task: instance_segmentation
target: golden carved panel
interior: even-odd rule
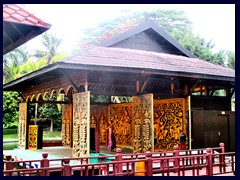
[[[102,145],[107,145],[107,133],[106,131],[108,123],[108,115],[107,117],[108,111],[108,106],[100,105],[93,105],[92,107],[91,105],[90,122],[90,126],[94,128],[94,127],[99,129],[99,144]]]
[[[27,121],[27,103],[19,103],[19,115],[18,132],[18,147],[26,148],[26,137]]]
[[[70,104],[62,104],[62,145],[65,146],[71,146],[72,132],[71,133],[72,126],[71,128],[72,120],[72,105]]]
[[[141,95],[142,99],[142,117],[143,115],[142,124],[142,152],[152,151],[154,150],[154,146],[153,135],[154,135],[153,128],[153,94],[152,94]]]
[[[124,145],[125,146],[132,146],[132,104],[130,103],[125,103],[123,104],[119,104],[109,105],[109,119],[113,125],[114,129],[114,134],[116,141],[116,145],[120,146]]]
[[[173,150],[174,145],[178,145],[179,143],[179,135],[182,130],[186,135],[186,104],[185,99],[181,98],[176,98],[178,99],[159,100],[155,100],[154,103],[154,135],[157,139],[156,146],[157,149],[164,150]]]
[[[73,157],[78,157],[89,156],[90,146],[90,92],[88,91],[89,92],[84,92],[76,94],[73,94]]]
[[[36,150],[37,149],[38,133],[38,126],[36,125],[29,125],[29,133],[28,140],[29,138],[28,143],[28,149],[32,150]]]

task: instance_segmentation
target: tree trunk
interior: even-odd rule
[[[53,132],[53,119],[51,117],[51,119],[50,132]]]
[[[37,122],[37,117],[38,107],[38,103],[35,103],[35,117],[34,122],[35,126]]]

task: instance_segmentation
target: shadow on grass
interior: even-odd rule
[[[12,149],[17,148],[17,142],[6,142],[4,143],[3,144],[3,150],[14,150]]]

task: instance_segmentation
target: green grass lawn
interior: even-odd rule
[[[43,138],[61,138],[61,132],[59,131],[52,131],[54,132],[47,131],[43,131]],[[17,142],[8,142],[10,143],[3,143],[3,150],[11,150],[15,148],[17,148]],[[17,141],[18,139],[18,135],[16,134],[9,134],[7,135],[3,135],[3,141],[10,141],[15,140]]]
[[[61,138],[61,132],[59,131],[52,131],[54,132],[47,131],[43,131],[43,138]],[[3,135],[3,139],[4,141],[7,140],[16,140],[18,139],[18,135],[16,134],[9,134],[7,135]]]

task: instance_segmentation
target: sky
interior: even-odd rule
[[[192,24],[194,34],[204,38],[208,41],[211,40],[215,44],[214,51],[216,52],[223,49],[235,52],[235,4],[24,4],[23,6],[25,9],[44,21],[51,24],[52,28],[47,32],[55,34],[62,39],[62,43],[58,50],[61,51],[70,52],[78,42],[79,39],[84,36],[81,31],[85,28],[90,27],[95,27],[97,23],[112,19],[120,15],[121,10],[128,8],[134,11],[160,9],[177,10],[181,10],[185,11]],[[39,46],[41,46],[40,37],[37,37],[27,43],[26,44],[28,48]]]

